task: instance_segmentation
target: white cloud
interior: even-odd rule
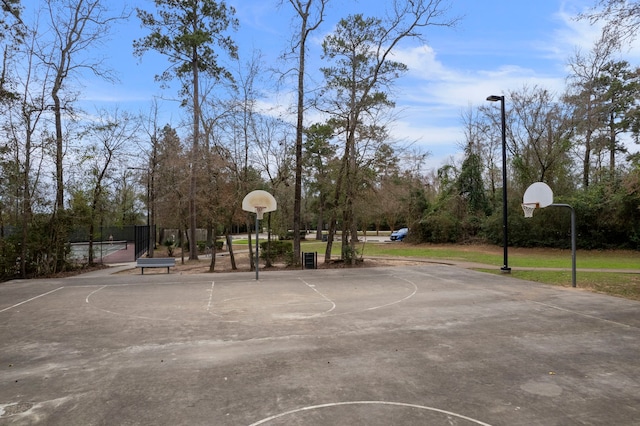
[[[392,54],[393,59],[407,65],[409,76],[423,80],[440,79],[446,79],[452,72],[446,69],[444,65],[436,59],[436,54],[433,48],[427,44],[421,46],[404,49],[398,49]]]

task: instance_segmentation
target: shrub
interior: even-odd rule
[[[284,235],[280,235],[279,238],[279,240],[293,240],[294,235],[293,231],[287,231]],[[301,241],[306,239],[306,231],[302,230],[301,229],[299,233]]]
[[[416,237],[422,241],[433,243],[448,243],[457,242],[460,237],[460,223],[451,215],[446,212],[437,212],[429,215],[412,227],[412,232],[415,231]]]
[[[292,241],[278,240],[272,240],[270,241],[265,241],[260,243],[261,253],[261,258],[267,260],[273,261],[278,260],[285,260],[289,265],[289,263],[293,256],[293,245]]]
[[[175,244],[173,240],[169,239],[166,239],[163,244],[167,249],[167,253],[168,257],[173,257],[174,253]]]

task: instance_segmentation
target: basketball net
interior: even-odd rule
[[[262,220],[263,218],[264,210],[267,208],[263,206],[255,206],[256,214],[258,220]]]
[[[538,203],[522,203],[521,205],[524,212],[524,217],[527,218],[532,218],[533,216],[534,210],[539,206]]]

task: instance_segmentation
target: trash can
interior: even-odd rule
[[[317,269],[317,252],[304,252],[302,253],[303,259],[303,268],[306,269]]]

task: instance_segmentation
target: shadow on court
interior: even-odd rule
[[[640,418],[640,303],[577,290],[559,288],[442,265],[415,267],[265,272],[256,283],[253,273],[83,276],[64,279],[16,281],[0,284],[0,425],[113,425],[490,425],[569,425],[636,424]]]

